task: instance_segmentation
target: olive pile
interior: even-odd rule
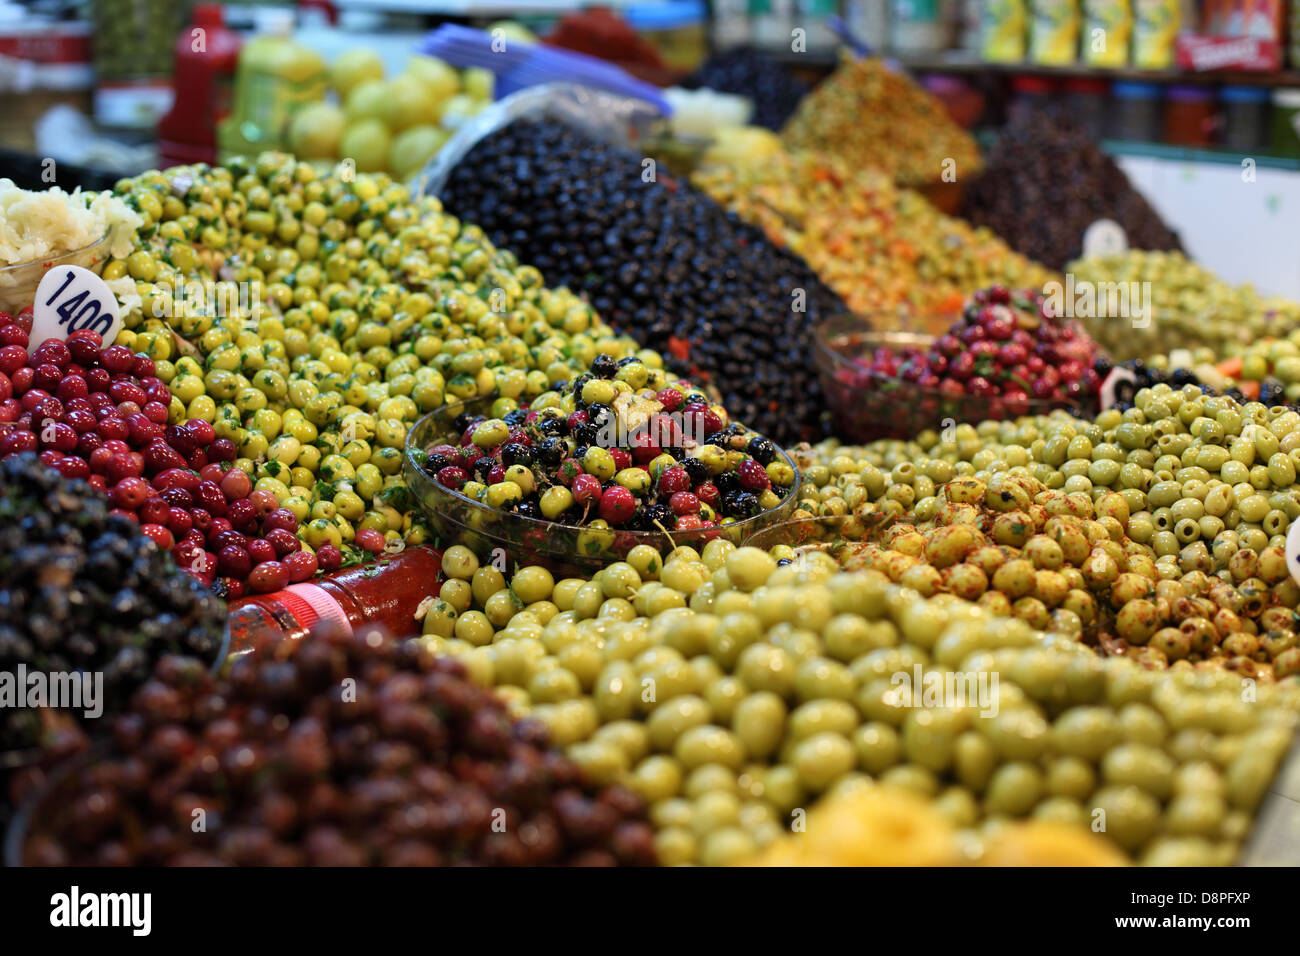
[[[1283,678],[1300,672],[1300,618],[1293,608],[1300,600],[1300,590],[1290,581],[1284,550],[1272,545],[1259,554],[1245,549],[1233,555],[1224,580],[1208,575],[1202,568],[1180,566],[1180,580],[1160,579],[1153,550],[1124,536],[1129,504],[1116,492],[1105,491],[1094,502],[1088,494],[1049,490],[1029,475],[997,474],[987,483],[975,477],[955,478],[914,508],[910,521],[892,523],[879,542],[850,546],[840,560],[846,567],[867,566],[926,596],[944,591],[985,605],[996,613],[1018,617],[1039,630],[1051,630],[1101,645],[1104,653],[1125,654],[1148,666],[1166,666],[1177,661],[1214,662],[1247,677]],[[835,535],[845,537],[845,528],[835,527]]]
[[[221,644],[226,606],[194,578],[175,567],[169,557],[129,519],[111,514],[105,499],[84,481],[65,479],[28,452],[0,462],[0,670],[13,675],[20,664],[33,673],[78,672],[102,674],[104,713],[123,706],[134,689],[145,681],[155,660],[166,654],[192,654],[203,668],[213,665]],[[6,706],[0,719],[0,751],[42,744],[43,718],[38,709]]]
[[[637,351],[631,339],[616,338],[586,303],[567,291],[544,288],[540,273],[492,247],[478,230],[444,214],[436,199],[412,200],[407,189],[382,174],[323,174],[285,154],[265,153],[254,160],[236,159],[221,167],[176,167],[122,181],[116,188],[145,219],[137,252],[104,267],[107,280],[133,282],[136,296],[124,298],[124,329],[117,343],[148,356],[176,399],[177,418],[210,422],[217,437],[238,447],[233,465],[254,477],[253,493],[268,491],[298,522],[297,534],[314,551],[339,548],[343,561],[364,559],[370,546],[419,543],[427,533],[416,517],[401,477],[402,449],[409,428],[421,414],[456,400],[494,396],[493,415],[506,415],[588,365],[600,352],[622,358]]]
[[[974,228],[961,219],[943,215],[920,194],[897,186],[887,174],[819,153],[793,151],[741,166],[725,163],[706,166],[693,174],[692,183],[742,218],[763,228],[770,238],[804,258],[856,314],[895,312],[925,316],[957,315],[970,291],[992,285],[1041,289],[1054,274],[1015,252],[987,229]]]
[[[986,481],[1001,472],[1031,475],[1050,489],[1084,493],[1094,500],[1109,491],[1117,492],[1129,508],[1124,530],[1128,538],[1152,548],[1162,577],[1175,577],[1193,568],[1221,575],[1238,551],[1283,547],[1291,522],[1300,516],[1300,490],[1295,483],[1300,449],[1300,415],[1293,409],[1204,394],[1199,386],[1161,384],[1138,392],[1130,410],[1107,409],[1090,422],[1059,414],[1016,421],[957,425],[946,433],[924,432],[913,442],[887,441],[854,450],[829,442],[796,457],[805,479],[801,510],[812,515],[846,515],[868,502],[896,516],[908,513],[952,477],[972,475]]]
[[[1089,282],[1103,289],[1105,283],[1137,283],[1142,295],[1149,297],[1150,322],[1139,327],[1122,318],[1083,318],[1091,334],[1115,357],[1148,359],[1159,352],[1205,347],[1222,359],[1249,348],[1266,336],[1284,336],[1300,323],[1300,304],[1288,300],[1261,296],[1250,285],[1232,286],[1180,253],[1132,249],[1122,255],[1079,259],[1064,267],[1079,282]],[[1293,366],[1287,384],[1298,385],[1290,400],[1300,399],[1300,371]],[[1262,375],[1248,380],[1262,381]]]
[[[369,631],[354,635],[324,626],[290,648],[263,643],[231,664],[228,677],[216,678],[181,658],[167,657],[133,699],[131,710],[111,722],[114,754],[76,773],[45,800],[22,851],[28,865],[436,865],[653,864],[653,840],[640,799],[620,787],[597,790],[582,783],[573,764],[547,747],[545,729],[536,722],[513,722],[493,695],[466,682],[461,665]]]
[[[975,139],[952,120],[942,102],[901,70],[894,69],[878,58],[857,58],[846,54],[837,69],[804,98],[784,129],[781,138],[790,149],[829,154],[856,168],[873,168],[884,172],[900,184],[916,186],[955,181],[948,174],[963,182],[981,170],[982,162]]]
[[[808,90],[807,85],[794,77],[784,65],[756,48],[743,46],[715,53],[680,84],[689,89],[706,88],[747,97],[755,104],[750,123],[775,131],[780,130]]]
[[[1103,659],[1063,635],[1045,637],[1026,623],[944,594],[928,599],[872,570],[844,574],[830,555],[813,551],[800,560],[719,540],[663,555],[645,546],[592,577],[555,580],[543,567],[521,567],[511,581],[461,547],[447,550],[441,593],[428,604],[425,628],[429,645],[462,661],[475,682],[494,686],[517,713],[536,717],[591,779],[628,785],[649,803],[659,862],[723,864],[747,860],[776,841],[820,795],[860,788],[868,779],[920,793],[977,844],[1015,817],[1058,822],[1084,830],[1100,819],[1104,837],[1143,863],[1231,863],[1295,729],[1298,683],[1260,685],[1257,701],[1243,702],[1243,677],[1228,672],[1152,671],[1124,658]],[[958,675],[985,690],[933,699],[933,681],[951,686]]]
[[[671,369],[701,385],[715,386],[731,414],[778,441],[788,443],[824,433],[821,393],[809,356],[809,329],[845,306],[800,259],[776,247],[755,227],[742,223],[686,184],[670,179],[660,170],[652,177],[642,156],[602,144],[556,121],[519,121],[486,137],[449,177],[443,197],[449,210],[482,226],[492,240],[538,267],[549,282],[561,283],[586,296],[605,321],[661,353]]]
[[[1024,110],[1016,112],[999,136],[983,174],[966,186],[960,214],[976,226],[987,227],[1019,252],[1056,270],[1081,254],[1084,232],[1098,219],[1112,219],[1124,229],[1130,248],[1161,250],[1180,250],[1180,241],[1122,171],[1071,118],[1057,113]],[[1113,326],[1123,326],[1123,335],[1129,335],[1127,320],[1108,319]]]
[[[708,529],[772,509],[788,497],[796,474],[773,441],[728,421],[727,411],[683,381],[668,385],[661,370],[650,370],[636,356],[619,361],[603,353],[580,375],[502,419],[465,413],[453,422],[456,432],[425,449],[421,467],[437,482],[494,508],[571,525],[591,525],[644,531]]]

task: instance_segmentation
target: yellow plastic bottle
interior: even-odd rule
[[[288,121],[297,108],[324,100],[327,84],[327,74],[324,62],[318,54],[292,39],[293,17],[286,11],[268,11],[257,36],[246,42],[241,52],[236,77],[234,98],[231,113],[218,127],[219,158],[223,161],[234,155],[254,155],[266,149],[281,149],[286,146]]]

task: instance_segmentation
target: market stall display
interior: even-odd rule
[[[901,185],[917,187],[941,183],[966,182],[984,166],[974,139],[951,120],[942,102],[903,73],[874,58],[844,58],[837,70],[804,98],[782,131],[782,138],[790,149],[829,153],[854,167],[882,170]]]
[[[1129,248],[1149,250],[1181,250],[1181,242],[1113,160],[1100,150],[1091,137],[1068,116],[1055,110],[1016,110],[1006,127],[1001,130],[983,173],[966,186],[959,213],[975,225],[988,228],[1021,253],[1052,268],[1061,269],[1082,253],[1085,231],[1098,220],[1109,219],[1121,226]]]
[[[1014,78],[1017,103],[987,160],[941,102],[893,61],[848,55],[810,92],[776,59],[747,46],[715,55],[678,90],[535,82],[574,65],[515,22],[372,42],[350,26],[392,24],[388,13],[317,6],[307,30],[279,11],[202,52],[176,36],[178,104],[162,133],[216,114],[237,41],[243,51],[220,161],[153,170],[87,193],[59,166],[57,189],[0,188],[0,807],[7,865],[1231,866],[1284,855],[1300,768],[1300,304],[1227,283],[1189,254],[1085,127],[1032,107],[1063,84],[1045,75]],[[672,79],[698,61],[698,12],[572,13],[550,39]],[[80,326],[53,281],[84,283],[108,325]],[[909,15],[893,25],[908,49],[931,48],[937,21]],[[337,14],[350,25],[328,56],[313,46]],[[981,82],[979,115],[1000,123],[1001,94]],[[1128,106],[1156,103],[1143,82],[1121,91]],[[79,707],[66,689],[103,686]],[[61,695],[32,698],[30,676]]]
[[[991,232],[938,212],[921,194],[896,186],[887,174],[814,153],[779,151],[759,155],[748,145],[734,153],[710,152],[703,167],[692,176],[692,183],[744,219],[762,227],[769,238],[805,259],[856,314],[897,313],[905,326],[907,315],[956,315],[969,293],[995,283],[1013,287],[1043,287],[1055,274],[1010,249]]]
[[[480,226],[493,241],[539,269],[548,283],[567,286],[588,298],[593,308],[613,327],[662,354],[668,368],[716,390],[731,414],[772,439],[786,443],[824,434],[820,390],[809,359],[808,331],[820,320],[843,309],[843,304],[799,258],[772,245],[759,229],[736,220],[707,197],[655,167],[653,161],[628,150],[614,148],[555,120],[520,120],[484,138],[452,172],[441,194],[448,210]]]

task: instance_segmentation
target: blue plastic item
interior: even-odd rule
[[[1151,99],[1158,99],[1161,93],[1161,88],[1155,84],[1136,82],[1115,82],[1112,86],[1112,95],[1118,99],[1130,99],[1134,100]]]
[[[662,2],[631,6],[622,10],[622,17],[634,30],[643,31],[669,30],[699,24],[704,20],[706,9],[702,0],[667,0]]]
[[[1257,104],[1267,103],[1270,99],[1270,88],[1250,86],[1223,86],[1219,93],[1221,100],[1226,103],[1234,103]]]
[[[873,51],[866,41],[857,37],[852,31],[845,20],[837,14],[833,14],[828,19],[828,26],[858,58],[869,57],[873,55]]]
[[[540,44],[527,44],[509,41],[493,49],[494,39],[489,33],[453,24],[444,24],[425,37],[419,52],[439,58],[458,68],[474,67],[490,69],[496,76],[495,95],[498,100],[525,88],[553,82],[569,82],[651,102],[664,115],[671,114],[672,108],[657,87],[636,79],[617,66],[587,55],[554,49]]]

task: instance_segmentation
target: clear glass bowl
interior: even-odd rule
[[[751,517],[713,528],[669,532],[604,529],[570,525],[500,511],[439,484],[421,468],[413,453],[443,441],[458,444],[458,434],[450,425],[461,413],[487,414],[493,398],[483,398],[445,405],[421,418],[408,433],[403,466],[406,485],[438,534],[441,545],[463,544],[485,561],[492,560],[499,549],[508,560],[521,564],[542,564],[556,573],[586,575],[625,557],[632,548],[645,543],[664,553],[681,544],[700,548],[711,539],[724,538],[738,544],[761,529],[787,520],[796,508],[800,483],[798,468],[786,452],[779,452],[797,476],[787,496],[774,508]]]
[[[849,515],[802,518],[779,523],[758,531],[743,541],[743,545],[767,550],[782,545],[803,551],[814,550],[827,551],[849,570],[853,569],[851,554],[853,544],[880,543],[884,532],[896,522],[894,518],[879,512],[868,516]]]
[[[33,304],[38,286],[47,272],[60,265],[77,265],[88,269],[100,275],[109,257],[109,237],[106,233],[102,238],[82,248],[58,256],[0,267],[0,310],[14,315],[25,307]]]
[[[1062,408],[1084,416],[1094,414],[1096,408],[1065,401],[1054,401],[1029,398],[1013,402],[1003,396],[950,396],[940,391],[869,370],[870,357],[879,347],[898,352],[908,348],[926,349],[935,339],[930,331],[938,327],[935,320],[919,316],[913,322],[925,332],[902,329],[882,331],[873,319],[854,315],[832,317],[816,329],[812,355],[832,414],[835,433],[842,439],[856,444],[881,439],[910,439],[926,429],[941,431],[950,425],[1044,414]],[[942,328],[951,324],[949,317]]]

